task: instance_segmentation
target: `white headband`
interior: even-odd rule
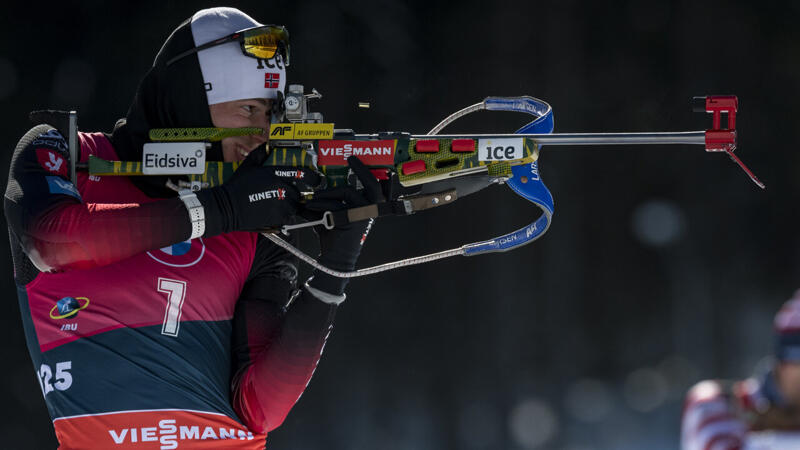
[[[254,98],[276,99],[278,91],[283,92],[286,81],[285,67],[279,53],[271,60],[261,60],[244,55],[238,42],[230,42],[203,50],[197,53],[202,73],[209,105],[235,100]],[[191,26],[195,47],[241,30],[263,25],[237,9],[225,7],[200,10],[192,16]]]

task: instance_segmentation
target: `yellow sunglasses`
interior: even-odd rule
[[[273,58],[277,52],[282,56],[285,66],[289,66],[290,62],[289,41],[288,31],[285,27],[276,25],[265,25],[238,31],[229,35],[209,42],[193,48],[179,54],[170,59],[166,64],[168,66],[184,57],[215,46],[235,41],[240,43],[243,54],[254,58],[267,60]]]

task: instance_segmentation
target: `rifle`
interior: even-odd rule
[[[281,232],[312,226],[323,226],[330,229],[338,225],[389,215],[407,215],[447,204],[493,184],[506,184],[516,193],[536,205],[541,211],[540,217],[528,225],[496,238],[464,245],[453,249],[349,272],[334,271],[323,266],[279,237],[276,229],[263,235],[318,269],[339,277],[356,277],[458,255],[470,256],[491,252],[507,251],[532,242],[542,236],[549,228],[554,211],[553,197],[540,176],[538,161],[542,145],[578,145],[679,144],[703,145],[708,152],[725,152],[761,189],[765,187],[734,153],[737,141],[736,118],[738,99],[734,96],[694,97],[694,110],[712,113],[712,129],[698,131],[627,133],[553,133],[553,112],[550,104],[532,97],[491,97],[453,113],[424,135],[396,132],[357,134],[348,129],[335,129],[332,123],[322,123],[322,114],[309,112],[307,100],[322,97],[317,91],[305,95],[302,85],[291,85],[283,102],[285,121],[271,125],[267,165],[275,166],[278,175],[293,178],[300,191],[309,197],[318,189],[358,183],[347,167],[346,158],[351,155],[357,156],[383,184],[387,202],[347,210],[326,212],[320,220],[282,227]],[[463,116],[479,110],[520,112],[534,116],[533,120],[511,134],[438,134],[444,127]],[[222,129],[218,128],[193,128],[189,129],[155,129],[150,131],[151,145],[193,144],[198,151],[210,143],[230,136],[265,133],[261,128]],[[179,172],[189,177],[183,184],[193,190],[222,184],[238,167],[239,163],[207,162],[194,173]],[[91,175],[148,175],[147,161],[137,162],[106,161],[91,156],[86,167]],[[723,128],[722,114],[727,114],[727,127]]]

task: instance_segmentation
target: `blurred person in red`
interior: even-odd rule
[[[766,372],[741,381],[706,380],[697,384],[688,392],[683,411],[681,436],[682,450],[785,449],[800,449],[800,289],[782,307],[775,316],[774,323],[776,338],[775,358]]]

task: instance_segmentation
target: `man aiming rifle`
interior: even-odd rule
[[[141,82],[126,117],[109,133],[78,133],[80,164],[92,156],[113,160],[142,161],[145,152],[153,160],[203,156],[209,161],[242,162],[234,177],[221,186],[194,192],[185,188],[183,176],[105,177],[80,172],[74,180],[70,175],[69,130],[41,123],[24,135],[13,154],[5,200],[17,289],[28,347],[59,442],[63,448],[264,448],[266,434],[280,425],[309,382],[332,325],[337,306],[344,300],[345,280],[317,272],[298,287],[296,259],[255,232],[291,222],[295,215],[378,202],[380,191],[377,182],[357,160],[349,162],[365,189],[343,188],[319,192],[318,199],[301,204],[298,189],[264,165],[268,134],[229,137],[186,155],[165,147],[146,147],[149,129],[185,127],[257,127],[268,131],[272,112],[282,97],[289,60],[288,32],[282,26],[261,24],[234,8],[213,8],[197,12],[172,32]],[[366,221],[330,230],[319,228],[322,263],[342,271],[354,269],[366,231]]]

